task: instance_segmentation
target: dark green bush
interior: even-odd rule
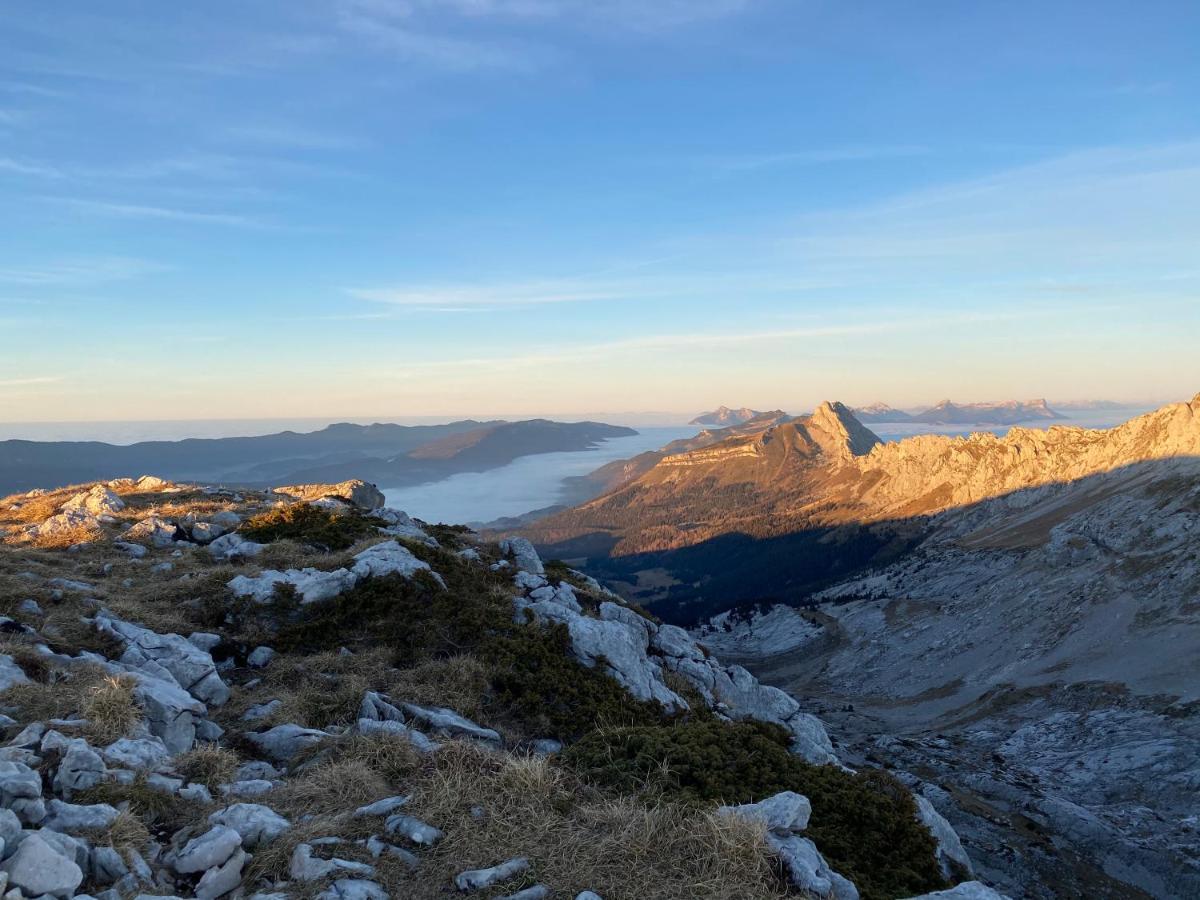
[[[754,802],[788,789],[807,796],[812,805],[812,820],[807,833],[836,870],[854,882],[865,900],[885,900],[916,895],[945,887],[936,859],[936,843],[928,831],[917,819],[915,803],[906,788],[882,770],[848,773],[834,766],[814,766],[788,752],[789,735],[779,727],[762,723],[704,720],[655,726],[626,727],[593,732],[566,750],[564,760],[591,781],[627,792],[651,785],[671,797],[709,804]]]
[[[326,550],[345,550],[361,539],[375,534],[382,521],[353,510],[339,511],[328,510],[306,503],[295,503],[275,508],[250,518],[238,530],[247,539],[261,543],[268,543],[285,539]]]
[[[531,734],[567,740],[575,740],[601,726],[651,724],[663,721],[663,710],[656,704],[636,700],[615,680],[600,670],[583,666],[571,657],[571,641],[566,625],[557,624],[546,627],[520,625],[492,637],[482,649],[482,656],[494,669],[492,684],[497,702],[525,725]]]

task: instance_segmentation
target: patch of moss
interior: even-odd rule
[[[589,780],[629,793],[651,785],[672,798],[711,804],[754,802],[788,789],[807,796],[812,805],[812,820],[806,832],[836,870],[854,882],[865,900],[913,896],[946,887],[936,860],[936,842],[916,817],[916,807],[908,790],[891,776],[875,769],[852,774],[832,766],[814,766],[788,752],[788,733],[776,726],[754,722],[732,723],[710,720],[655,726],[627,727],[593,732],[566,750],[564,760]]]
[[[361,539],[376,534],[376,529],[384,523],[380,520],[353,510],[337,511],[321,508],[308,503],[295,503],[277,507],[248,519],[238,530],[244,537],[255,542],[266,543],[287,539],[310,546],[330,551],[345,550]]]

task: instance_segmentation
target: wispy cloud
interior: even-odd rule
[[[28,162],[6,157],[0,157],[0,173],[5,173],[38,178],[55,179],[63,177],[63,172],[57,168],[39,163]]]
[[[592,360],[611,361],[622,354],[658,353],[680,350],[717,350],[735,348],[763,347],[800,342],[813,342],[831,338],[860,337],[924,331],[929,329],[1035,319],[1053,314],[1048,310],[1028,310],[936,315],[899,316],[895,318],[812,325],[800,327],[718,332],[685,332],[648,335],[598,342],[563,344],[553,351],[497,356],[449,358],[405,363],[389,372],[394,376],[407,377],[416,372],[447,369],[513,370]]]
[[[265,221],[238,214],[199,211],[159,206],[108,202],[74,198],[52,197],[46,199],[87,212],[123,218],[144,219],[243,228],[265,228],[270,227]]]
[[[166,267],[161,264],[140,258],[116,256],[94,257],[56,260],[37,265],[0,267],[0,282],[30,286],[72,286],[124,280],[164,271]]]

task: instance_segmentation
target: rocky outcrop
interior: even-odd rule
[[[354,557],[355,562],[351,567],[324,571],[313,568],[279,570],[266,570],[256,576],[238,575],[227,584],[234,595],[250,599],[257,603],[267,603],[274,597],[278,586],[289,586],[303,604],[330,600],[351,589],[362,579],[396,574],[410,579],[420,572],[428,572],[434,580],[442,581],[428,564],[420,560],[408,549],[396,541],[386,541],[367,548]]]
[[[335,484],[307,484],[276,487],[274,492],[304,501],[315,501],[328,498],[341,499],[361,509],[370,511],[384,507],[386,502],[384,495],[374,484],[355,479]]]

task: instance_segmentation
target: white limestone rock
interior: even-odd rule
[[[145,542],[156,548],[163,548],[172,546],[175,542],[186,537],[176,524],[161,517],[152,515],[130,527],[124,534],[124,539],[128,541]]]
[[[524,538],[515,537],[502,540],[499,545],[501,553],[511,556],[514,564],[518,569],[536,575],[545,575],[544,566],[536,550],[531,542]]]
[[[389,895],[380,885],[372,881],[361,879],[336,879],[330,887],[316,896],[316,900],[389,900]]]
[[[924,894],[911,898],[907,900],[1012,900],[1006,895],[1002,894],[978,881],[962,882],[951,889]]]
[[[175,682],[199,701],[220,706],[230,697],[230,689],[221,679],[211,655],[177,633],[160,634],[137,625],[105,616],[97,616],[95,622],[98,629],[122,642],[126,648],[120,662],[132,667],[149,670],[153,675],[165,670]]]
[[[267,806],[255,803],[237,803],[226,807],[210,815],[208,820],[211,825],[221,825],[235,830],[241,837],[242,845],[249,849],[271,842],[290,828],[291,822]]]
[[[859,893],[852,883],[836,872],[830,867],[811,840],[793,834],[784,836],[774,832],[768,832],[767,843],[778,856],[783,864],[790,884],[812,896],[834,900],[859,900]]]
[[[806,830],[811,814],[811,804],[806,797],[791,791],[784,791],[756,803],[720,807],[719,812],[724,815],[732,815],[747,820],[763,824],[768,830],[785,834]]]
[[[0,871],[7,873],[8,883],[20,889],[26,896],[39,897],[45,895],[61,898],[71,897],[83,880],[83,871],[69,855],[65,854],[41,833],[33,833],[25,837],[12,855],[0,867]]]
[[[303,727],[290,723],[276,726],[265,732],[248,732],[245,736],[276,761],[286,762],[302,750],[319,742],[330,736],[327,732]]]
[[[482,890],[511,879],[528,870],[529,866],[529,860],[523,857],[517,857],[492,867],[461,872],[455,878],[455,887],[462,892]]]
[[[265,545],[248,540],[234,531],[214,539],[207,547],[208,552],[215,558],[229,560],[240,558],[244,559],[258,556],[263,550]]]
[[[222,825],[215,825],[207,832],[191,839],[174,855],[173,868],[181,874],[197,873],[218,867],[225,863],[241,847],[241,836],[235,829]]]
[[[94,516],[111,515],[125,509],[126,504],[120,497],[103,484],[96,484],[89,490],[73,496],[60,507],[60,512],[82,511]]]
[[[379,577],[394,574],[409,578],[422,571],[429,572],[444,588],[444,582],[427,564],[416,557],[407,548],[395,541],[387,541],[372,546],[355,555],[352,570],[358,578]]]
[[[948,879],[973,874],[973,868],[970,858],[963,847],[959,837],[950,824],[936,809],[929,799],[918,793],[914,793],[918,818],[932,834],[937,843],[937,857],[943,876]]]
[[[213,900],[232,891],[240,885],[242,878],[242,871],[250,856],[243,850],[237,849],[225,862],[206,871],[194,889],[196,900]]]
[[[502,741],[499,733],[492,729],[483,727],[447,708],[433,707],[424,707],[406,702],[403,706],[405,712],[418,721],[425,724],[433,733],[448,737],[465,737],[498,745]]]
[[[4,691],[15,685],[30,683],[29,678],[11,656],[0,654],[0,691]]]

